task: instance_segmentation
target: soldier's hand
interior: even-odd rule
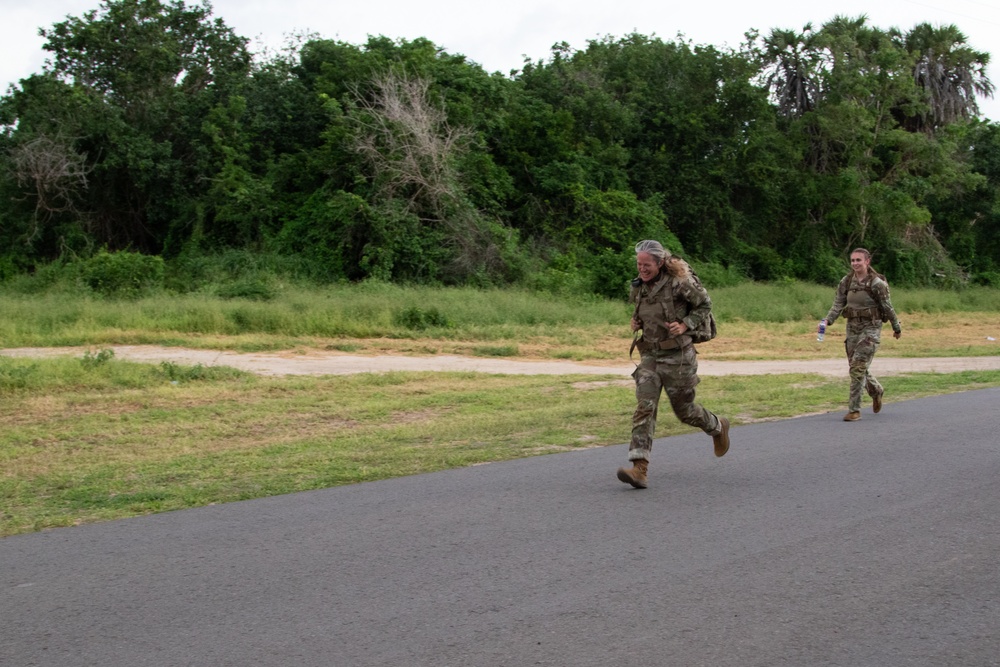
[[[667,328],[670,334],[674,336],[678,336],[684,334],[688,329],[687,325],[682,321],[678,322],[674,322],[668,323]]]
[[[631,328],[633,332],[638,330],[643,327],[641,321],[634,317],[631,320]]]
[[[895,339],[899,339],[901,336],[901,331],[894,331],[893,335]]]

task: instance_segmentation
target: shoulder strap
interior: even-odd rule
[[[838,289],[845,292],[849,289],[852,276],[853,274],[849,273],[843,277],[839,284]]]

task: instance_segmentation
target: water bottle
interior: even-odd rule
[[[818,326],[818,330],[817,341],[821,342],[824,340],[826,327],[826,320],[821,320]]]

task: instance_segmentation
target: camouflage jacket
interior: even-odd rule
[[[662,271],[655,281],[649,284],[643,283],[634,284],[630,291],[629,300],[635,307],[635,317],[642,323],[642,341],[647,345],[661,344],[673,338],[665,326],[670,322],[684,322],[689,330],[694,331],[710,317],[712,305],[710,297],[698,278],[692,274],[685,277],[674,277]],[[684,347],[692,342],[689,336],[676,336],[678,347]],[[660,348],[668,349],[665,344]]]
[[[842,313],[846,319],[870,320],[874,323],[890,322],[894,333],[901,330],[900,324],[890,298],[888,283],[877,274],[872,273],[860,280],[851,273],[843,278],[838,286],[832,306],[825,318],[828,324],[832,324]]]

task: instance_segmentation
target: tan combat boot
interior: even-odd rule
[[[845,421],[856,421],[861,419],[861,414],[857,411],[853,411],[846,414],[843,419]]]
[[[634,466],[631,468],[623,467],[618,469],[617,474],[618,479],[623,482],[631,485],[635,488],[644,489],[648,486],[647,479],[648,461],[641,459],[637,459],[632,462]]]
[[[730,444],[729,431],[730,424],[727,418],[723,417],[719,417],[719,423],[720,433],[712,435],[715,454],[718,457],[722,457],[728,452]]]
[[[881,411],[882,405],[882,398],[884,390],[872,396],[873,406],[873,413],[877,414]]]

